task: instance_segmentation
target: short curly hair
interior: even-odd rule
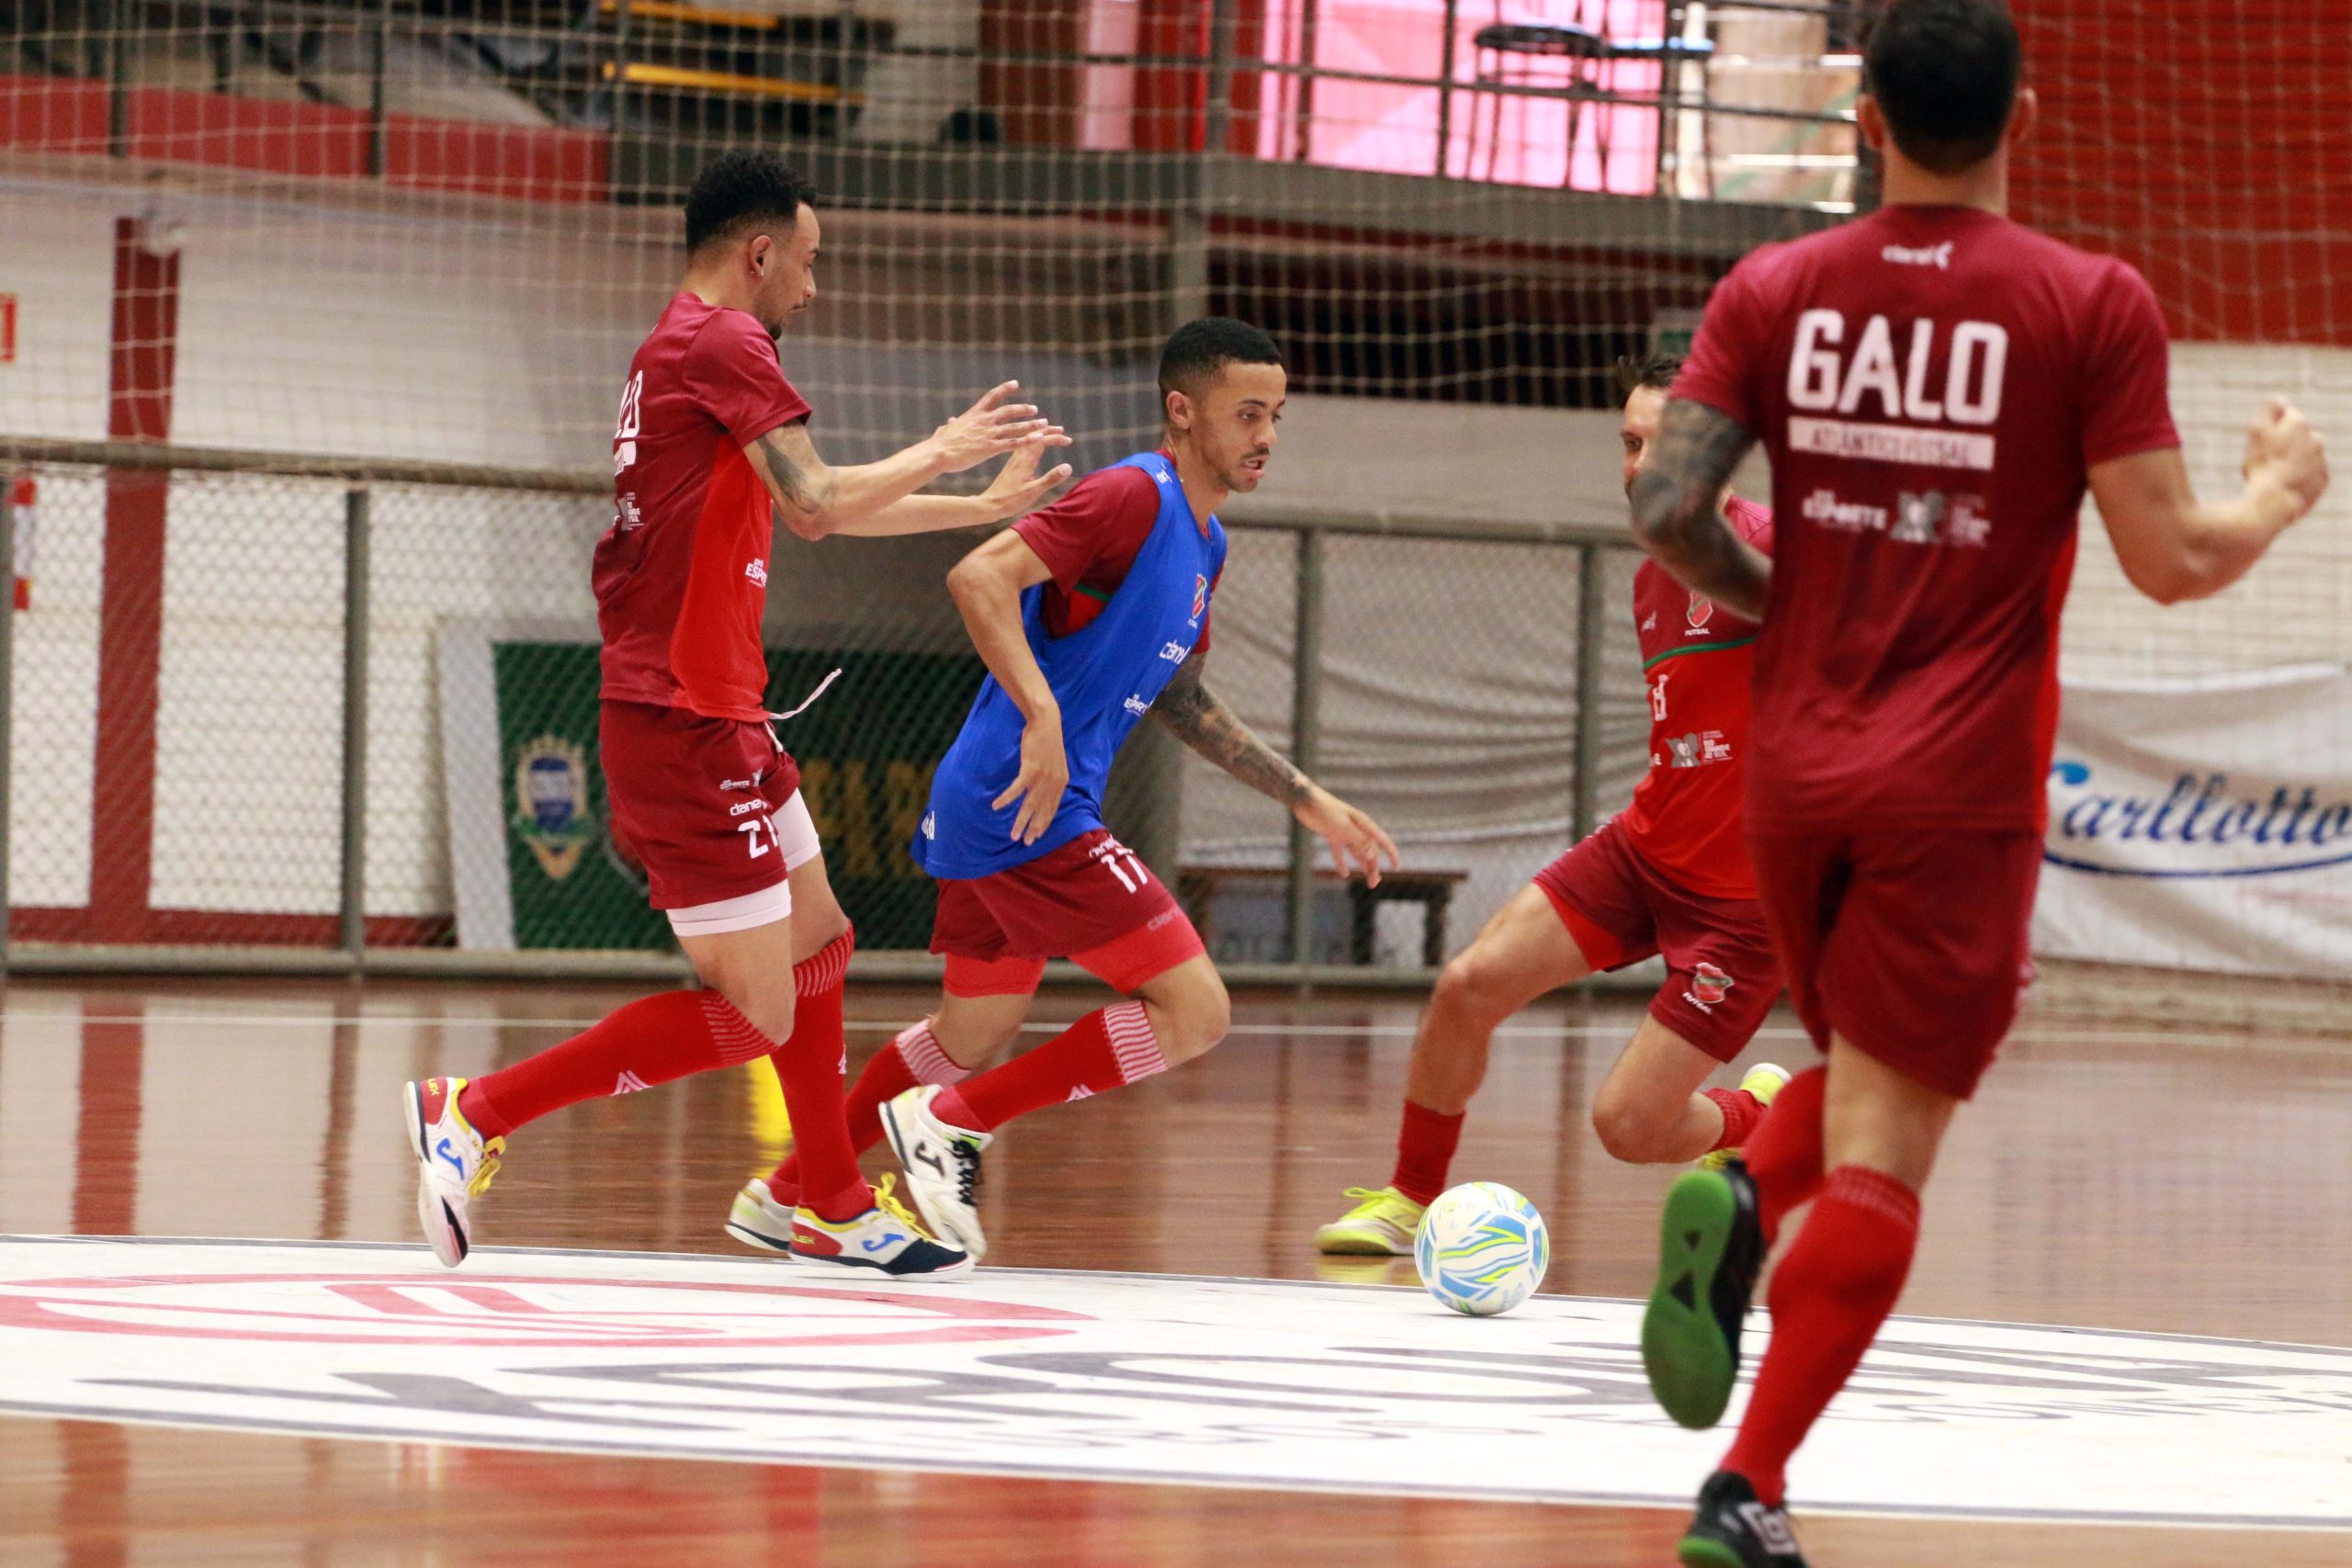
[[[1233,318],[1207,317],[1188,321],[1171,334],[1163,350],[1158,377],[1163,402],[1167,392],[1180,390],[1195,397],[1230,363],[1283,365],[1276,342],[1261,328]]]
[[[753,151],[731,151],[716,158],[699,172],[684,203],[685,242],[690,255],[714,243],[737,237],[745,228],[775,225],[789,230],[797,221],[799,207],[816,202],[814,183],[773,154]]]
[[[1635,390],[1645,388],[1659,390],[1670,389],[1683,365],[1683,357],[1666,351],[1654,349],[1639,355],[1627,354],[1618,356],[1614,366],[1615,379],[1621,395],[1628,397]]]

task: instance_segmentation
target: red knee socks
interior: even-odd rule
[[[1814,1198],[1823,1179],[1823,1109],[1826,1077],[1826,1066],[1817,1066],[1801,1074],[1783,1086],[1756,1128],[1751,1141],[1744,1150],[1744,1161],[1758,1188],[1759,1216],[1768,1247],[1776,1241],[1785,1214]]]
[[[1444,1190],[1464,1119],[1464,1113],[1443,1114],[1407,1100],[1399,1129],[1397,1160],[1390,1185],[1410,1201],[1426,1206]]]
[[[879,1106],[908,1089],[923,1084],[954,1085],[969,1075],[944,1054],[927,1020],[909,1027],[870,1060],[849,1093],[846,1104],[846,1124],[853,1147],[861,1153],[880,1140]],[[797,1205],[801,1190],[801,1164],[797,1147],[767,1179],[773,1199],[781,1205]]]
[[[872,1195],[859,1169],[856,1147],[847,1127],[842,1092],[845,1060],[843,998],[846,967],[855,942],[852,931],[794,966],[796,1003],[793,1036],[768,1055],[785,1095],[798,1167],[799,1189],[792,1197],[829,1221],[849,1220],[873,1206]]]
[[[559,1109],[589,1098],[631,1092],[706,1069],[752,1060],[774,1047],[726,998],[716,992],[673,991],[629,1003],[580,1034],[511,1066],[471,1079],[460,1095],[460,1112],[485,1137],[502,1136]]]
[[[1742,1147],[1767,1109],[1751,1092],[1739,1089],[1702,1090],[1703,1097],[1713,1102],[1723,1114],[1723,1132],[1709,1151]]]
[[[952,1125],[988,1133],[1018,1116],[1048,1105],[1077,1100],[1164,1071],[1169,1066],[1142,1002],[1128,1001],[1089,1014],[1055,1039],[1024,1055],[942,1091],[933,1103],[933,1113]]]
[[[1918,1195],[1893,1178],[1865,1167],[1848,1165],[1827,1173],[1804,1230],[1777,1267],[1770,1293],[1773,1329],[1740,1430],[1722,1467],[1745,1476],[1768,1505],[1783,1502],[1786,1461],[1831,1399],[1846,1382],[1899,1296],[1913,1257],[1919,1222]]]

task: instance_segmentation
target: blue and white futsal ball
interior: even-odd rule
[[[1418,1229],[1415,1257],[1420,1279],[1431,1296],[1452,1309],[1469,1315],[1493,1315],[1510,1311],[1536,1292],[1547,1271],[1550,1250],[1547,1228],[1532,1202],[1511,1188],[1494,1182],[1475,1182],[1451,1188],[1430,1205]]]

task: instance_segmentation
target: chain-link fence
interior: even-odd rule
[[[536,970],[669,962],[674,950],[631,847],[613,828],[597,753],[597,642],[588,561],[611,513],[607,487],[591,477],[478,474],[396,464],[335,476],[311,459],[45,445],[10,531],[26,592],[8,618],[8,965]],[[1521,539],[1516,529],[1309,515],[1233,526],[1206,678],[1250,724],[1395,832],[1408,862],[1376,903],[1333,874],[1285,811],[1143,728],[1114,790],[1114,822],[1182,892],[1219,957],[1241,971],[1416,972],[1464,944],[1531,872],[1628,792],[1643,763],[1646,711],[1625,603],[1633,554],[1612,535]],[[941,581],[969,537],[808,542],[778,536],[766,637],[772,707],[789,709],[834,668],[841,682],[783,730],[825,843],[830,874],[870,953],[918,953],[928,944],[933,890],[909,856],[931,779],[983,674]]]

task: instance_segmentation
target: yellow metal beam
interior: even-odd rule
[[[829,85],[637,62],[631,62],[620,78],[630,85],[695,89],[804,102],[862,105],[863,95],[843,93],[841,89]],[[616,69],[610,62],[603,66],[604,80],[615,80]]]
[[[690,22],[707,26],[773,31],[780,26],[779,18],[767,15],[734,11],[677,3],[673,0],[632,0],[629,10],[632,18]],[[617,0],[602,0],[601,10],[607,15],[616,14],[619,8]]]

